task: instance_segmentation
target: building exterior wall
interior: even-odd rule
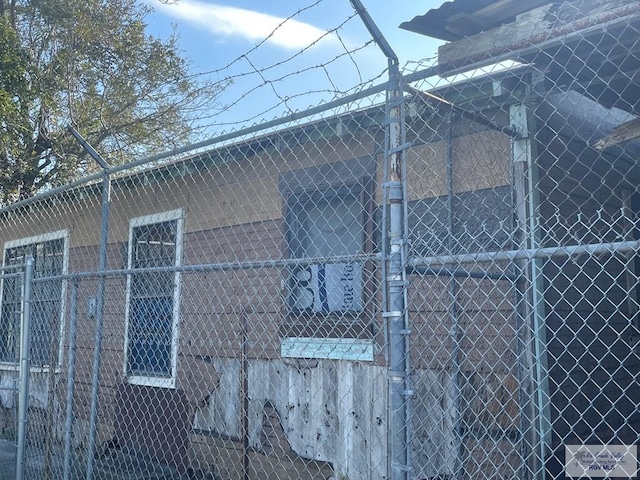
[[[238,453],[272,455],[285,450],[303,459],[333,465],[344,478],[387,478],[387,382],[384,363],[383,319],[380,315],[380,271],[370,270],[364,293],[371,296],[364,313],[374,346],[374,361],[357,362],[326,358],[284,358],[280,348],[292,317],[287,304],[288,267],[259,265],[248,269],[181,272],[176,388],[184,392],[193,425],[190,459],[199,464],[211,461],[210,448],[220,449],[217,469],[228,468],[228,460]],[[154,170],[114,182],[109,217],[108,270],[127,269],[129,219],[181,209],[184,223],[182,262],[184,266],[287,259],[286,218],[286,192],[323,188],[369,176],[374,186],[366,241],[379,250],[382,170],[379,139],[367,132],[267,150],[217,166],[165,176]],[[415,415],[414,457],[421,475],[446,474],[452,470],[457,456],[455,449],[443,447],[457,442],[455,431],[460,421],[470,426],[496,422],[495,429],[510,430],[517,421],[514,328],[505,320],[513,316],[513,292],[508,282],[466,279],[459,282],[456,300],[464,360],[452,371],[450,299],[446,277],[414,277],[409,296],[409,311],[415,326],[411,341],[414,361]],[[494,132],[469,128],[453,140],[455,219],[459,251],[478,249],[477,243],[501,241],[479,230],[483,220],[494,226],[508,218],[511,209],[503,202],[509,195],[508,139]],[[442,251],[442,233],[426,226],[445,226],[446,142],[417,141],[407,153],[410,230],[414,246],[426,254]],[[22,217],[15,225],[2,224],[1,241],[61,228],[69,229],[69,273],[95,270],[98,248],[100,196],[98,187],[47,215],[45,207]],[[128,381],[123,372],[127,277],[118,273],[106,280],[98,441],[104,445],[127,428],[114,422],[119,386]],[[92,277],[80,281],[74,402],[76,444],[85,445],[90,406],[95,319],[84,314],[89,297],[96,295],[98,280]],[[65,339],[63,367],[51,377],[61,393],[66,382],[66,355],[68,344]],[[455,404],[455,388],[463,392],[463,408]],[[281,432],[274,447],[267,430]],[[60,406],[56,422],[60,432],[64,412]],[[480,448],[467,438],[468,451]],[[425,222],[425,212],[433,216],[433,222]],[[337,334],[320,331],[319,338]],[[491,356],[497,351],[505,352],[499,359]],[[433,457],[432,445],[441,448]]]

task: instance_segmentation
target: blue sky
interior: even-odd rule
[[[156,10],[148,18],[150,34],[166,38],[174,27],[180,37],[180,46],[193,63],[193,72],[209,72],[216,81],[233,77],[233,85],[225,91],[220,100],[230,107],[223,114],[202,120],[221,130],[235,128],[264,119],[270,119],[291,111],[299,110],[350,92],[361,85],[385,79],[386,60],[377,47],[370,43],[371,37],[347,0],[264,0],[260,1],[240,0],[180,0],[170,3],[162,3],[158,0],[145,0]],[[444,0],[394,0],[363,0],[364,5],[397,54],[401,64],[434,58],[439,42],[398,28],[399,24],[442,4]],[[410,70],[416,68],[416,63],[409,63]],[[434,60],[425,60],[425,66],[432,64]]]

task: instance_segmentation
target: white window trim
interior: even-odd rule
[[[68,271],[69,247],[69,230],[63,229],[38,235],[7,241],[4,243],[2,265],[5,266],[6,252],[9,249],[54,240],[62,239],[64,243],[63,248],[63,261],[62,274],[66,275]],[[55,371],[59,372],[63,360],[64,338],[66,319],[66,300],[67,280],[63,278],[61,288],[60,319],[58,343],[58,354],[57,363],[54,367]],[[11,362],[0,362],[0,370],[5,371],[15,371],[19,370],[19,365]],[[38,367],[30,367],[30,371],[34,373],[41,372],[48,372],[51,366],[40,366]],[[0,305],[3,299],[2,297],[4,290],[3,282],[0,282]],[[22,347],[22,342],[20,342],[20,351]]]
[[[177,358],[179,338],[179,323],[181,280],[181,274],[176,271],[174,275],[173,309],[172,316],[171,365],[171,377],[160,377],[130,374],[128,372],[129,338],[129,318],[131,287],[131,275],[127,275],[127,280],[125,306],[124,359],[123,357],[123,375],[127,382],[132,384],[165,388],[175,388],[176,382]],[[129,225],[127,267],[131,269],[133,248],[133,231],[136,227],[169,221],[177,220],[176,227],[176,252],[175,267],[180,266],[182,258],[184,211],[181,207],[180,209],[138,217],[130,219]]]
[[[302,337],[288,337],[281,340],[281,358],[297,358],[320,359],[372,362],[374,359],[374,341],[370,340],[354,338],[324,338]]]

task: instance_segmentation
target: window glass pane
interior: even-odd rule
[[[18,296],[14,294],[16,281],[13,279],[5,280],[5,285],[12,284],[12,286],[4,289],[1,315],[0,330],[0,342],[0,361],[17,361],[17,345],[19,334],[19,312],[20,306]]]
[[[304,228],[301,233],[305,251],[303,257],[325,257],[360,254],[362,250],[362,232],[361,207],[357,199],[352,196],[345,197],[334,197],[328,200],[322,200],[315,203],[310,202],[306,204]]]
[[[57,363],[59,333],[60,329],[62,292],[62,279],[55,278],[50,280],[35,281],[32,286],[31,331],[31,362],[33,366],[43,366]],[[2,306],[0,324],[0,361],[16,362],[19,352],[20,316],[22,286],[19,278],[9,278],[3,280],[2,295]],[[53,277],[63,274],[64,258],[64,239],[61,238],[5,249],[5,265],[23,265],[28,255],[32,255],[34,259],[34,279]]]
[[[132,339],[130,346],[129,367],[131,373],[167,375],[170,371],[171,331],[172,327],[172,298],[144,298],[132,300],[131,310],[130,335]]]
[[[133,237],[134,243],[134,260],[133,268],[172,266],[175,262],[175,239],[176,221],[171,221],[158,224],[148,225],[135,228]]]
[[[167,377],[171,375],[171,353],[173,322],[173,298],[175,286],[175,272],[169,270],[160,272],[146,272],[136,273],[131,276],[128,333],[129,340],[127,364],[129,373],[138,375]],[[177,220],[135,227],[132,232],[132,268],[172,267],[176,264],[176,243]]]

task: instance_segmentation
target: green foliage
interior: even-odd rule
[[[41,189],[62,184],[80,176],[91,173],[97,168],[65,128],[71,124],[113,165],[169,149],[190,140],[199,115],[216,106],[216,99],[224,85],[194,79],[189,73],[190,64],[181,56],[175,35],[165,41],[145,33],[147,9],[134,0],[0,0],[0,202],[5,203],[32,195]]]
[[[23,145],[30,142],[29,115],[28,106],[30,102],[30,94],[28,68],[28,57],[25,51],[19,45],[17,36],[5,18],[0,16],[0,188],[3,192],[15,182],[15,170],[21,168],[23,163]]]

